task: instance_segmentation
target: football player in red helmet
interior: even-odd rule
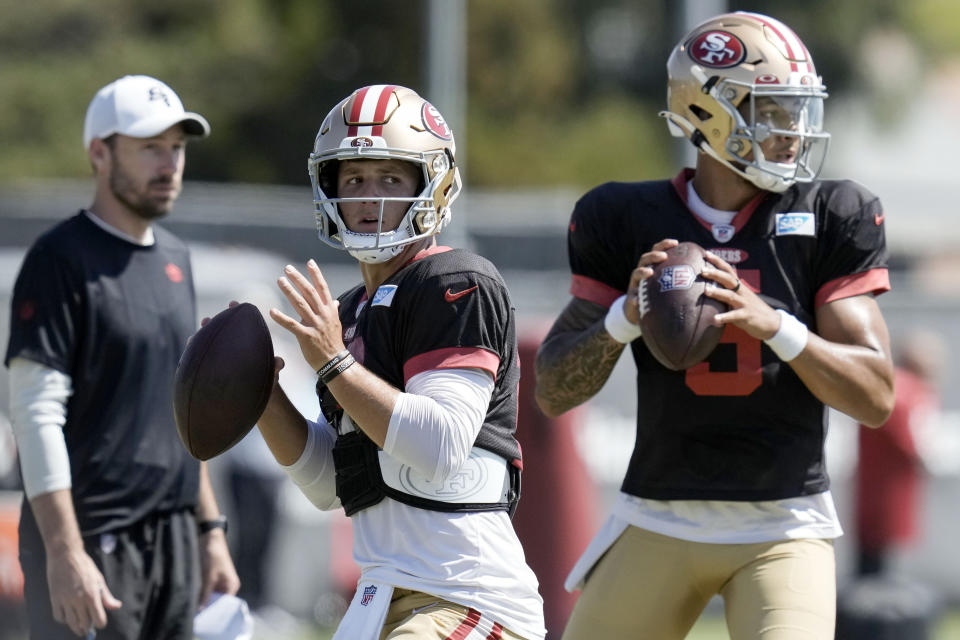
[[[539,349],[536,364],[538,404],[553,417],[589,399],[603,386],[628,343],[637,369],[637,430],[633,454],[612,513],[569,576],[567,589],[582,589],[563,638],[628,638],[683,639],[713,595],[723,596],[731,639],[833,638],[836,603],[834,540],[841,532],[823,459],[828,405],[874,427],[884,423],[893,406],[893,377],[888,332],[874,296],[889,289],[882,207],[877,197],[855,182],[817,179],[830,136],[822,129],[824,87],[805,46],[788,26],[766,15],[740,12],[719,15],[696,26],[674,49],[668,60],[668,109],[662,113],[674,135],[686,137],[699,150],[695,169],[683,169],[673,180],[604,184],[588,192],[576,205],[568,233],[573,296]],[[716,284],[706,294],[730,306],[714,320],[725,329],[719,345],[705,361],[681,372],[663,368],[640,339],[637,287],[678,241],[693,241],[708,249],[709,268],[701,275]]]
[[[435,107],[412,90],[391,84],[361,87],[334,107],[322,122],[308,161],[319,237],[325,244],[348,251],[358,262],[363,282],[335,298],[313,259],[304,274],[290,265],[278,282],[295,314],[271,310],[271,317],[298,339],[304,359],[319,373],[318,392],[323,413],[315,422],[300,415],[277,384],[259,426],[274,455],[307,497],[322,509],[342,508],[353,521],[353,554],[362,571],[356,594],[334,638],[467,638],[542,639],[545,635],[542,598],[510,519],[519,496],[520,449],[515,437],[519,372],[513,308],[504,281],[490,261],[469,252],[438,245],[437,235],[451,219],[451,205],[461,188],[453,132]]]

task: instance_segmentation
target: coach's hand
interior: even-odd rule
[[[54,619],[70,628],[72,632],[80,636],[86,636],[91,628],[103,629],[107,622],[106,611],[120,608],[122,604],[110,591],[102,574],[88,554],[82,549],[65,549],[61,552],[47,555],[47,576]]]

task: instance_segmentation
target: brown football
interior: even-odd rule
[[[713,282],[704,279],[701,274],[705,265],[704,250],[694,242],[683,242],[667,251],[668,259],[653,266],[654,272],[652,276],[641,282],[639,292],[642,338],[648,349],[661,364],[672,370],[684,370],[706,359],[719,342],[723,329],[712,324],[713,316],[727,310],[727,305],[703,294],[707,286],[715,286]]]
[[[271,337],[263,317],[257,307],[249,303],[241,303],[218,313],[191,338],[181,356],[174,378],[173,399],[176,426],[183,444],[196,459],[207,460],[229,449],[247,434],[263,413],[272,390],[274,378],[274,353]]]

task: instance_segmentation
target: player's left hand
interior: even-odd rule
[[[329,288],[317,264],[311,259],[307,264],[309,279],[290,264],[284,270],[285,275],[278,279],[278,286],[300,317],[299,321],[274,308],[269,311],[272,319],[294,335],[306,360],[315,371],[328,362],[345,348],[342,338],[342,331],[338,313],[339,301],[331,295]]]
[[[780,316],[751,289],[749,285],[738,277],[735,268],[715,254],[707,251],[705,255],[707,262],[713,267],[705,267],[702,273],[703,277],[715,283],[716,287],[707,287],[705,295],[728,304],[729,310],[714,316],[714,323],[719,326],[733,324],[755,338],[765,340],[773,336],[779,328]]]
[[[197,605],[199,609],[205,605],[213,592],[235,595],[238,591],[240,586],[240,580],[230,555],[223,529],[214,529],[200,536],[199,542],[201,566],[201,587]]]

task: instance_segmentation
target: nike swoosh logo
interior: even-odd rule
[[[478,284],[472,287],[456,293],[452,292],[449,288],[445,291],[444,297],[447,302],[454,302],[459,299],[463,297],[477,289],[478,289]]]
[[[885,213],[881,213],[879,214],[875,213],[874,216],[875,223],[878,227],[884,221],[885,217]]]

